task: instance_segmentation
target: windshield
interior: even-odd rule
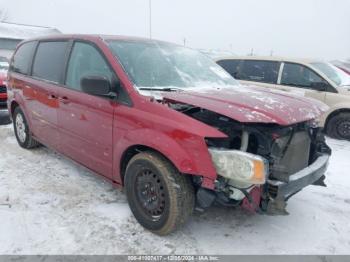
[[[201,87],[211,87],[233,85],[239,84],[227,72],[206,56],[195,50],[172,44],[154,41],[136,41],[112,40],[108,42],[112,51],[118,58],[127,73],[136,87],[140,88],[144,87],[151,88],[160,88],[160,89],[172,87],[178,88]]]
[[[311,63],[311,65],[320,71],[324,74],[331,80],[339,87],[343,86],[347,86],[350,85],[350,76],[338,68],[328,63],[316,62],[318,63]]]

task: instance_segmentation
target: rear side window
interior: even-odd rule
[[[28,74],[30,69],[30,65],[33,53],[36,43],[37,42],[27,42],[29,43],[25,43],[19,47],[14,56],[13,59],[10,69],[15,72],[23,74]]]
[[[245,60],[238,74],[238,78],[236,79],[240,79],[250,81],[269,83],[273,84],[277,83],[278,76],[279,70],[279,62],[271,61],[249,60]]]
[[[60,83],[62,80],[64,67],[65,63],[66,51],[68,45],[68,41],[61,41],[53,42],[40,42],[38,46],[34,60],[32,74],[35,77],[46,80],[56,83]]]
[[[242,61],[243,60],[223,60],[216,62],[222,67],[232,76],[236,79],[240,79],[239,73],[240,69],[240,65]]]

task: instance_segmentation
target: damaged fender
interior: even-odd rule
[[[184,174],[189,174],[202,177],[201,186],[205,188],[214,189],[214,184],[217,174],[211,159],[205,139],[208,136],[225,138],[227,136],[218,130],[201,122],[186,116],[179,112],[173,110],[164,105],[157,103],[153,104],[162,116],[163,112],[165,116],[169,115],[168,111],[172,112],[173,119],[151,116],[148,122],[143,122],[143,127],[135,126],[133,130],[127,132],[116,128],[114,137],[115,143],[114,152],[115,174],[114,179],[117,183],[122,184],[122,179],[119,173],[121,169],[121,162],[123,157],[123,153],[129,148],[136,146],[146,146],[161,153],[172,162],[179,171]],[[125,115],[124,110],[120,108],[118,117],[129,118],[136,118],[132,123],[137,123],[140,116],[139,112],[133,112],[130,116],[130,108]],[[142,117],[146,117],[144,111]],[[157,129],[153,128],[157,125]]]

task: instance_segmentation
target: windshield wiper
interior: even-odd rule
[[[179,88],[167,87],[163,88],[153,87],[155,88],[151,87],[141,87],[137,89],[142,90],[158,91],[171,92],[177,91],[181,91],[181,89]]]

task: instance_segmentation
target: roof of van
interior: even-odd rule
[[[224,57],[219,57],[215,59],[215,61],[226,60],[232,60],[230,59],[239,60],[254,60],[273,61],[282,61],[287,62],[304,63],[309,64],[307,63],[319,62],[323,61],[319,59],[305,58],[294,58],[275,56],[222,56]]]
[[[146,42],[150,42],[166,43],[175,45],[179,45],[178,44],[165,41],[161,40],[133,36],[115,35],[92,34],[91,34],[53,34],[55,35],[50,35],[32,38],[22,41],[20,45],[26,42],[34,41],[57,40],[75,40],[73,39],[80,40],[92,41],[93,42],[99,40],[107,40],[105,41],[112,40],[123,40],[127,41]]]
[[[90,40],[124,40],[136,41],[149,42],[161,42],[168,43],[165,41],[141,37],[132,36],[116,35],[93,34],[92,34],[52,34],[54,35],[49,35],[31,38],[24,41],[22,42],[35,41],[49,40],[62,39],[71,39]]]

